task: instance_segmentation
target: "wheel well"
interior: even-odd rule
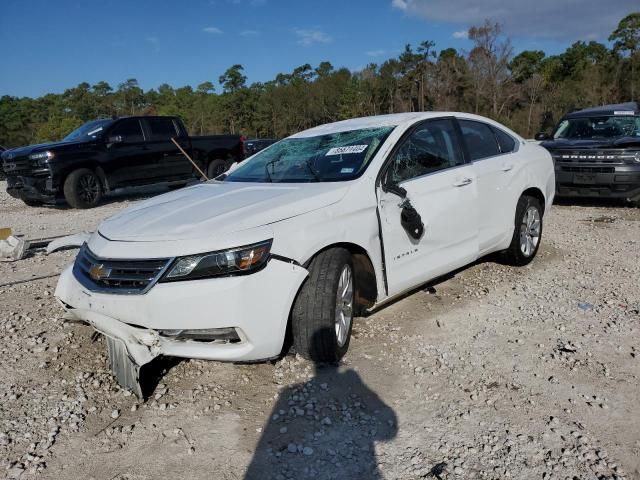
[[[306,268],[316,256],[323,251],[333,248],[343,248],[349,251],[352,255],[354,271],[355,295],[356,312],[364,310],[373,306],[377,299],[378,294],[375,270],[372,262],[366,250],[360,246],[353,243],[343,242],[330,245],[315,253],[304,265]]]
[[[64,172],[64,173],[60,178],[60,188],[63,188],[65,182],[68,176],[75,171],[84,168],[88,169],[94,172],[98,177],[102,185],[104,191],[110,191],[110,186],[107,177],[103,169],[99,166],[95,164],[90,163],[75,165]]]
[[[524,196],[529,196],[534,198],[538,200],[540,203],[542,209],[542,213],[544,214],[545,206],[545,199],[544,195],[541,190],[535,187],[532,187],[527,189],[521,194]]]

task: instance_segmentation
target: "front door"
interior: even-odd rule
[[[474,261],[478,254],[478,228],[475,175],[471,166],[466,164],[455,119],[443,118],[423,122],[414,127],[399,143],[392,153],[384,169],[380,185],[377,189],[389,295],[395,295]],[[401,217],[404,206],[402,198],[385,185],[397,186],[406,191],[406,198],[421,218],[425,230],[417,240],[401,225]]]

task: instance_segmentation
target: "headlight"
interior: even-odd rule
[[[53,158],[54,157],[54,153],[50,151],[46,151],[44,152],[34,153],[29,155],[29,159],[34,160],[49,160]]]
[[[266,264],[269,257],[272,239],[259,243],[227,250],[177,258],[160,281],[165,282],[184,280],[189,280],[244,273],[248,273],[259,269]]]

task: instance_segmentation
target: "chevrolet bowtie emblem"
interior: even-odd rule
[[[88,272],[89,276],[95,281],[98,281],[103,279],[108,278],[111,272],[111,269],[107,268],[102,264],[96,264],[91,267]]]

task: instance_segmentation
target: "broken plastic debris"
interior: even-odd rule
[[[80,248],[84,243],[88,241],[90,234],[89,232],[82,232],[70,235],[58,238],[52,241],[47,245],[46,250],[47,255],[59,250],[73,248]]]
[[[29,247],[29,242],[11,235],[5,239],[0,241],[0,257],[11,258],[14,260],[19,260],[23,258],[25,254]]]

